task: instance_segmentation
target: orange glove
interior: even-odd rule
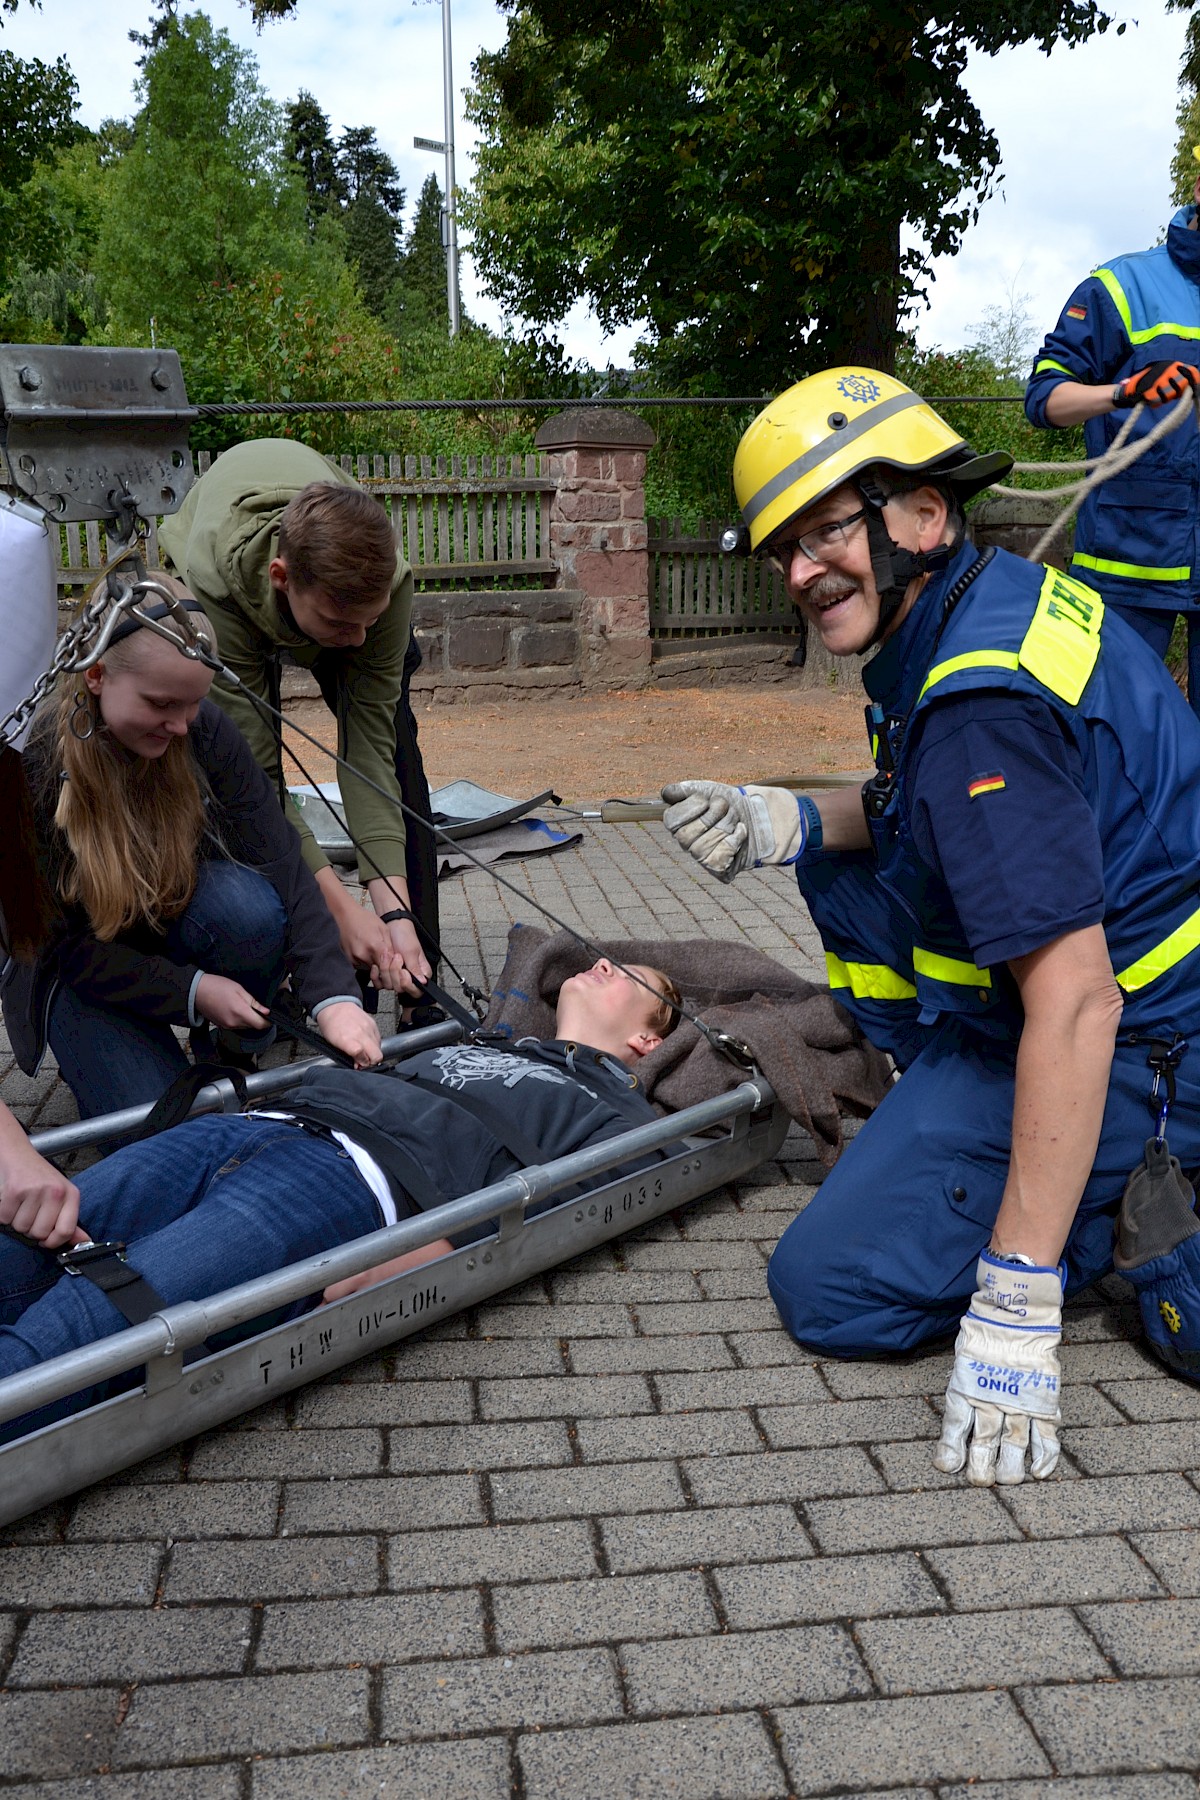
[[[1131,375],[1114,387],[1112,397],[1114,409],[1129,408],[1143,401],[1151,407],[1179,400],[1189,389],[1194,391],[1200,388],[1200,369],[1179,361],[1158,361]]]

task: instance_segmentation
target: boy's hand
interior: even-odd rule
[[[365,1068],[379,1063],[383,1058],[377,1023],[354,1001],[339,1001],[322,1007],[315,1022],[323,1037],[335,1048],[352,1057],[357,1068]]]

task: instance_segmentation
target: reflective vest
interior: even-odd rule
[[[1122,1029],[1200,1028],[1200,727],[1157,658],[1092,589],[1062,574],[999,552],[970,586],[942,632],[930,664],[899,702],[906,722],[892,745],[897,766],[886,807],[872,825],[879,882],[912,924],[912,966],[894,972],[914,985],[925,1022],[957,1015],[990,1034],[1019,1037],[1023,1017],[1014,982],[1006,968],[978,969],[967,947],[948,890],[916,854],[908,821],[906,746],[924,710],[952,695],[1000,688],[1026,693],[1048,704],[1077,746],[1102,848],[1106,906],[1103,923],[1115,977],[1126,1001]],[[946,578],[925,592],[918,604],[938,606]]]
[[[1188,228],[1196,209],[1188,206],[1174,216],[1166,243],[1148,251],[1122,256],[1100,266],[1074,293],[1036,358],[1026,397],[1026,412],[1034,424],[1046,426],[1045,402],[1064,378],[1095,385],[1114,384],[1157,360],[1200,363],[1200,234]],[[1106,481],[1083,501],[1076,524],[1072,572],[1114,604],[1175,610],[1200,603],[1200,441],[1194,421],[1186,421],[1123,474]],[[1085,422],[1084,435],[1088,458],[1101,457],[1131,416],[1121,410]],[[1148,435],[1167,409],[1145,408],[1133,436]]]

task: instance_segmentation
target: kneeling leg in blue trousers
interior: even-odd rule
[[[950,1025],[924,1051],[869,1118],[805,1210],[788,1227],[771,1257],[767,1283],[790,1335],[821,1354],[838,1357],[874,1356],[907,1351],[956,1328],[975,1288],[976,1261],[990,1239],[1009,1168],[1016,1049]],[[1139,1159],[1152,1122],[1147,1106],[1150,1079],[1144,1048],[1117,1048],[1097,1156],[1064,1252],[1068,1292],[1076,1291],[1112,1269],[1113,1220],[1130,1170]],[[1184,1058],[1170,1128],[1172,1148],[1186,1167],[1200,1163],[1200,1054]]]
[[[96,1239],[127,1242],[127,1260],[169,1304],[208,1296],[376,1230],[381,1222],[376,1201],[345,1151],[286,1122],[234,1116],[196,1118],[160,1137],[117,1152],[80,1176],[81,1224]],[[99,1288],[85,1278],[54,1275],[53,1261],[8,1239],[0,1239],[0,1378],[125,1328],[125,1320]],[[102,1393],[93,1388],[0,1428],[0,1439],[19,1435],[93,1403]],[[246,1336],[263,1326],[260,1320],[242,1331]]]

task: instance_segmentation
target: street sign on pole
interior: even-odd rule
[[[445,142],[421,136],[415,136],[413,142],[415,148],[431,151],[440,154],[444,154],[447,147]]]

